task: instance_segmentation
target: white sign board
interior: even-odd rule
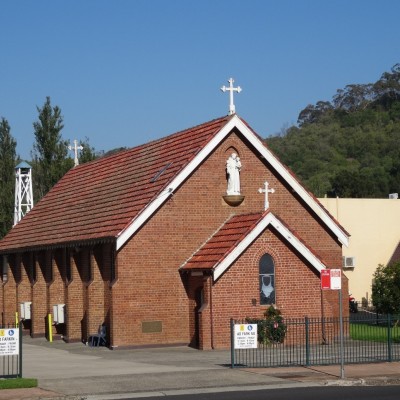
[[[332,269],[330,270],[331,282],[331,289],[334,290],[340,290],[341,288],[341,270],[339,269]]]
[[[234,349],[242,349],[257,348],[258,343],[257,338],[257,324],[234,324]]]
[[[11,355],[19,355],[19,328],[13,328],[11,329],[0,329],[0,356]]]

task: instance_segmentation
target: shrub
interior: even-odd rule
[[[287,329],[280,311],[271,305],[264,313],[265,319],[246,318],[246,322],[254,324],[257,324],[258,336],[258,342],[261,343],[266,344],[283,343],[286,333]]]

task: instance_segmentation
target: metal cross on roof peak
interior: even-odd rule
[[[79,164],[78,155],[78,150],[83,150],[83,146],[79,145],[78,147],[78,141],[75,139],[73,143],[74,143],[74,146],[69,145],[68,148],[70,151],[74,151],[74,166],[80,165]]]
[[[235,88],[233,87],[234,79],[232,78],[231,77],[228,81],[230,85],[227,88],[225,85],[221,87],[221,91],[225,92],[228,91],[230,92],[230,100],[229,111],[229,115],[235,114],[235,106],[233,100],[233,92],[238,92],[239,94],[242,90],[240,86],[239,86]]]

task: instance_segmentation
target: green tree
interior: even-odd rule
[[[61,109],[57,106],[52,107],[50,97],[47,97],[45,102],[42,108],[36,107],[39,114],[38,121],[33,123],[35,140],[32,153],[34,196],[36,201],[40,200],[58,181],[73,165],[73,160],[68,155],[68,142],[64,140],[61,135],[61,131],[64,127],[61,113]]]
[[[326,114],[333,110],[333,107],[331,103],[326,101],[318,101],[315,106],[310,104],[305,109],[301,111],[298,117],[298,122],[299,126],[309,123],[313,123],[317,122]]]
[[[320,172],[322,173],[315,174],[309,178],[306,182],[307,186],[315,196],[319,197],[323,197],[328,194],[332,192],[332,188],[330,180],[330,174],[327,172]]]
[[[78,158],[79,158],[79,163],[82,164],[96,159],[97,157],[96,153],[95,148],[90,145],[88,136],[84,138],[86,139],[78,144],[84,148],[80,151]]]
[[[372,289],[372,300],[373,304],[376,308],[377,312],[391,314],[400,314],[400,261],[386,266],[380,264],[374,274]]]
[[[7,232],[11,229],[13,222],[13,217],[15,182],[15,168],[17,160],[16,151],[16,142],[10,132],[10,127],[8,121],[3,117],[0,122],[0,238],[4,237]]]
[[[354,111],[366,108],[371,102],[373,98],[373,91],[372,93],[373,86],[370,84],[350,84],[345,87],[345,89],[338,89],[336,94],[333,98],[333,103],[336,108],[341,109],[347,111]]]

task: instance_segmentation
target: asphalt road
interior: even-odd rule
[[[333,386],[329,387],[325,386],[313,387],[289,389],[273,389],[250,391],[227,392],[178,395],[151,397],[152,400],[162,399],[175,400],[270,400],[320,400],[318,399],[328,400],[398,400],[400,396],[400,386]],[[136,400],[141,397],[121,397],[121,400]]]

